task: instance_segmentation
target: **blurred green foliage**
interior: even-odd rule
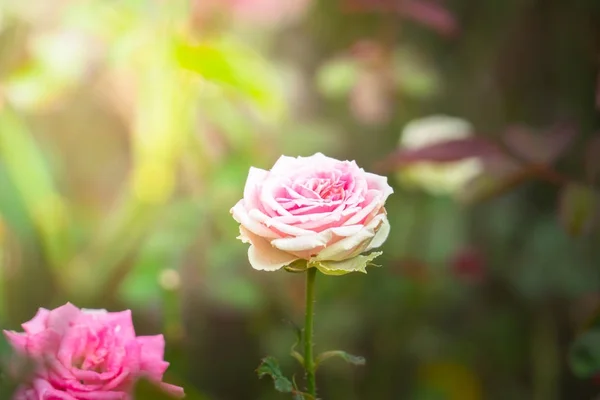
[[[254,19],[234,1],[170,0],[3,1],[0,5],[0,327],[16,329],[40,307],[53,307],[68,301],[83,307],[133,310],[138,334],[166,334],[170,382],[185,386],[189,399],[280,399],[288,395],[273,393],[272,383],[256,378],[257,359],[274,353],[284,370],[300,376],[296,361],[288,355],[295,333],[285,321],[301,321],[304,285],[299,274],[253,272],[228,211],[241,196],[249,167],[269,168],[279,155],[308,155],[318,151],[357,162],[366,169],[389,174],[396,191],[387,204],[392,231],[376,267],[363,274],[319,278],[316,323],[317,349],[343,348],[366,357],[367,366],[354,369],[344,363],[324,363],[317,376],[323,399],[551,400],[589,398],[598,391],[590,379],[600,371],[598,334],[586,322],[598,312],[600,279],[594,154],[583,157],[599,127],[594,101],[597,73],[599,6],[595,0],[532,2],[413,1],[410,10],[395,9],[388,0],[375,10],[368,1],[249,1],[261,14]],[[530,127],[542,141],[517,141],[517,155],[535,163],[524,173],[513,165],[488,165],[480,181],[494,188],[465,205],[452,196],[435,195],[401,186],[397,170],[378,170],[381,161],[396,150],[403,126],[413,119],[440,113],[459,116],[473,123],[477,135],[498,143],[515,124]],[[528,156],[542,152],[556,122],[571,121],[578,132],[573,144],[551,160]],[[163,398],[144,382],[135,396],[147,400]],[[9,362],[9,347],[0,339],[0,359]],[[452,34],[441,26],[449,17],[459,29]]]

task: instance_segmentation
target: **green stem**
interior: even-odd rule
[[[315,280],[317,272],[316,268],[312,267],[307,269],[306,286],[306,303],[305,316],[304,339],[304,364],[306,375],[307,392],[316,399],[315,361],[313,354],[313,327],[315,295]]]
[[[532,398],[535,400],[556,400],[560,397],[559,392],[558,382],[560,382],[560,353],[556,323],[552,310],[547,306],[538,310],[534,322],[532,350],[533,374],[533,394]]]

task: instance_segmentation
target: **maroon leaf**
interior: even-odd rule
[[[448,11],[445,7],[430,1],[416,0],[407,0],[400,2],[399,7],[401,13],[410,19],[420,23],[442,35],[447,36],[452,36],[458,33],[459,28],[454,15]]]
[[[484,138],[476,137],[471,137],[462,139],[446,141],[416,149],[410,149],[400,148],[393,153],[378,166],[378,169],[383,172],[390,172],[411,164],[421,162],[448,163],[476,157],[482,158],[502,155],[501,150],[498,146]]]
[[[537,164],[543,164],[548,165],[554,163],[568,148],[573,141],[576,131],[572,126],[560,125],[543,132],[537,132],[525,126],[514,126],[507,129],[503,138],[505,144],[512,154],[522,161]]]
[[[458,24],[453,14],[441,5],[432,1],[418,0],[343,0],[343,8],[349,12],[371,12],[388,13],[393,12],[426,26],[431,29],[444,36],[454,36],[459,30]]]

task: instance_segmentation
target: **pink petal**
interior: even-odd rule
[[[160,387],[168,394],[173,397],[178,398],[184,398],[185,396],[184,389],[181,387],[173,385],[166,383],[161,383]]]
[[[79,309],[70,303],[66,304],[53,310],[49,311],[47,322],[47,328],[52,329],[61,334],[67,330],[76,319],[80,316],[81,312]]]
[[[388,177],[365,172],[365,176],[369,189],[373,189],[378,190],[382,193],[382,201],[385,202],[390,195],[394,193],[393,189],[388,183]]]
[[[63,391],[56,390],[48,381],[40,379],[36,379],[34,382],[34,388],[37,395],[37,399],[42,400],[78,400],[78,399]]]
[[[243,199],[244,197],[244,204],[249,208],[259,208],[260,206],[258,199],[260,188],[268,174],[268,171],[252,167],[251,167],[248,175],[244,190]]]
[[[35,334],[40,332],[46,329],[48,318],[50,311],[44,308],[40,308],[36,314],[33,319],[21,325],[27,334]]]
[[[104,314],[101,318],[103,322],[114,326],[115,333],[124,340],[133,340],[136,336],[134,327],[133,323],[131,310],[126,310],[121,312],[111,312]]]
[[[240,200],[231,210],[231,213],[234,219],[248,230],[259,236],[267,238],[280,238],[279,234],[265,226],[261,221],[267,220],[269,218],[256,209],[251,210],[254,214],[258,213],[261,214],[260,220],[252,217],[245,206],[244,200]]]
[[[135,339],[140,346],[140,357],[141,355],[140,369],[144,372],[148,373],[150,377],[157,380],[161,379],[169,364],[163,360],[164,354],[165,343],[163,335],[158,335],[154,336],[142,336]]]
[[[3,332],[9,343],[16,351],[23,354],[26,353],[27,339],[26,334],[12,331],[8,331],[4,330]]]

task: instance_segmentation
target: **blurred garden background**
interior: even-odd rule
[[[281,154],[296,156],[321,152],[340,159],[354,159],[367,170],[387,175],[395,190],[387,205],[392,231],[376,267],[363,274],[317,278],[316,350],[338,347],[368,359],[364,368],[333,361],[318,371],[319,393],[324,400],[588,400],[600,393],[596,377],[600,367],[600,238],[596,229],[598,180],[600,171],[600,2],[594,0],[129,0],[1,0],[0,5],[0,328],[17,329],[41,307],[55,307],[68,301],[85,308],[132,309],[138,334],[165,334],[170,368],[166,380],[184,386],[190,400],[282,400],[268,379],[258,380],[255,370],[264,355],[276,355],[286,373],[302,373],[288,352],[296,337],[292,325],[302,323],[304,280],[300,274],[253,271],[229,210],[240,199],[250,165],[268,169]],[[10,349],[2,338],[0,356],[6,362]]]

